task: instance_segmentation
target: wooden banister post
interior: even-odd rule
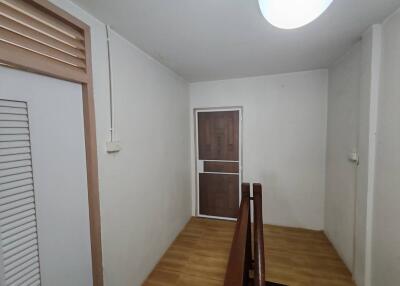
[[[250,184],[248,183],[242,183],[242,198],[248,198],[246,197],[250,198]]]
[[[255,264],[254,281],[254,286],[265,286],[265,263],[264,246],[263,225],[262,202],[262,188],[261,184],[253,184],[254,211],[254,242],[255,246],[254,257]]]
[[[249,286],[249,273],[251,262],[251,244],[249,245],[251,238],[251,228],[249,216],[250,216],[250,185],[245,183],[242,187],[242,198],[239,211],[238,218],[233,239],[226,273],[225,274],[225,279],[224,286]]]
[[[252,259],[253,261],[252,252],[252,242],[251,221],[251,210],[249,206],[248,213],[248,225],[247,232],[246,249],[245,266],[244,270],[245,272],[244,281],[244,285],[248,285],[250,280],[250,271],[252,267]],[[242,186],[242,198],[246,198],[250,201],[250,184],[248,183],[243,183]]]

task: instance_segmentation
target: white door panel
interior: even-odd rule
[[[82,89],[81,85],[34,74],[0,67],[0,99],[12,100],[9,105],[27,103],[29,122],[29,127],[26,123],[27,115],[21,110],[12,113],[14,107],[0,106],[0,113],[12,116],[16,124],[9,128],[5,120],[0,125],[1,131],[0,135],[9,140],[10,145],[6,142],[0,142],[0,148],[7,145],[7,149],[0,149],[0,160],[5,164],[10,164],[8,156],[19,157],[12,164],[21,169],[21,174],[10,174],[15,177],[3,177],[0,182],[0,190],[13,184],[26,180],[25,185],[14,198],[18,198],[28,206],[33,201],[29,194],[33,191],[36,199],[41,286],[68,286],[72,285],[87,286],[92,285],[90,234],[87,187],[85,149],[83,122]],[[27,164],[32,155],[32,162],[34,190],[29,189],[29,175],[23,172],[32,167]],[[29,269],[39,262],[35,261],[33,256],[31,265],[26,265],[20,269]],[[25,151],[29,149],[25,140],[30,137],[31,143],[31,154]],[[32,219],[31,213],[25,219],[24,226],[29,225]],[[35,235],[30,233],[28,228],[23,234],[28,238]],[[6,176],[9,169],[0,170],[0,176]],[[0,115],[0,120],[6,115]]]

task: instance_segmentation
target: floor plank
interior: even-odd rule
[[[355,286],[352,280],[351,275],[326,237],[322,232],[266,225],[264,227],[267,279],[271,281],[292,286]],[[185,228],[168,250],[143,285],[148,286],[168,286],[175,285],[184,286],[188,285],[195,286],[223,286],[224,277],[235,226],[234,222],[192,218]]]

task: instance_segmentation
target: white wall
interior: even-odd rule
[[[369,280],[368,275],[370,274],[369,267],[371,255],[371,239],[373,196],[374,184],[376,137],[377,113],[377,109],[379,90],[380,65],[381,55],[381,32],[380,25],[374,25],[367,30],[363,35],[361,42],[360,88],[359,117],[358,144],[358,150],[360,161],[357,169],[356,188],[355,236],[354,263],[353,276],[358,286],[364,285]]]
[[[398,10],[381,25],[374,25],[364,34],[361,41],[355,47],[330,69],[330,86],[328,100],[328,127],[326,217],[325,229],[330,239],[353,273],[354,278],[358,286],[400,285],[400,231],[398,224],[400,195],[399,191],[400,181],[399,177],[400,163],[400,133],[398,129],[400,120],[400,85],[399,81],[400,73],[400,13]],[[353,168],[345,164],[346,149],[348,151],[355,142],[360,155],[360,163],[354,176]],[[352,230],[349,220],[355,225]],[[350,194],[354,188],[356,196]],[[358,122],[354,120],[358,117]]]
[[[373,197],[373,185],[375,158],[375,139],[380,65],[380,25],[374,25],[364,33],[360,41],[330,68],[329,81],[327,159],[325,215],[325,232],[347,265],[358,285],[365,285],[367,261],[370,255],[370,242],[368,238],[372,222],[371,212]],[[359,164],[357,165],[349,160],[348,156],[352,151],[357,151],[359,155]]]
[[[358,139],[359,104],[360,92],[360,74],[361,52],[361,44],[357,43],[352,49],[330,68],[329,75],[328,115],[327,142],[326,173],[325,225],[325,231],[349,269],[353,269],[353,248],[354,238],[355,216],[356,176],[356,165],[348,159],[348,154],[357,149]]]
[[[373,216],[374,220],[373,237],[372,241],[373,245],[372,268],[372,286],[385,285],[391,286],[400,285],[400,229],[399,225],[400,207],[400,104],[400,12],[398,11],[385,21],[382,26],[382,61],[381,84],[378,114],[378,121],[375,186],[374,209]]]
[[[98,148],[104,275],[107,286],[140,285],[158,261],[161,256],[191,216],[191,202],[189,164],[189,105],[188,86],[186,82],[115,33],[112,34],[113,77],[114,81],[116,136],[121,142],[123,150],[119,154],[111,155],[105,153],[105,143],[109,138],[109,92],[105,26],[96,19],[68,1],[62,0],[52,0],[57,4],[91,26],[94,86]]]
[[[327,84],[328,75],[326,69],[306,72],[209,82],[194,83],[190,85],[191,103],[191,109],[205,107],[243,106],[243,153],[244,181],[262,183],[264,188],[263,206],[265,223],[313,229],[323,229],[325,167]],[[195,200],[193,114],[191,116],[192,138],[192,177],[193,207]]]

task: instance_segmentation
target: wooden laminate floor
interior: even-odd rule
[[[173,285],[186,286],[223,286],[224,276],[234,231],[235,223],[231,222],[196,218],[192,218],[185,228],[168,250],[143,285],[148,286],[169,286]],[[292,286],[354,286],[349,272],[324,234],[321,232],[265,225],[264,229],[267,276],[269,281],[277,282]]]

